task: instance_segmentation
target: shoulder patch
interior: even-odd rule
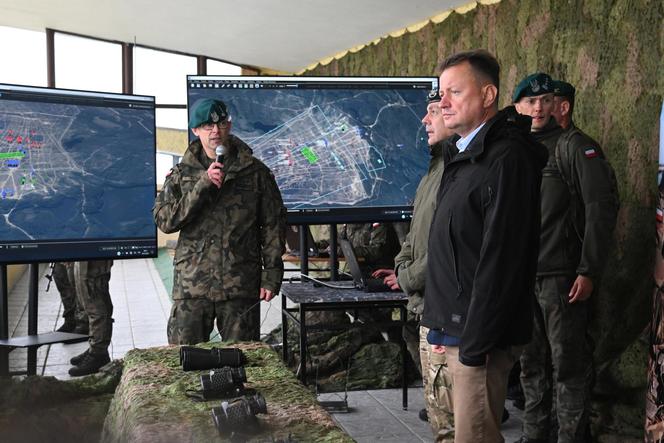
[[[172,167],[166,175],[166,177],[169,177],[174,171],[174,170]]]
[[[656,213],[656,220],[658,223],[662,223],[664,220],[664,212],[661,208],[657,208]]]
[[[584,149],[584,154],[586,158],[594,158],[598,156],[599,155],[597,151],[594,147],[587,147],[585,148]]]
[[[380,225],[380,223],[376,222],[375,221],[372,225],[373,228],[378,228]]]

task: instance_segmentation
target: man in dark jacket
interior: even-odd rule
[[[285,209],[273,173],[261,162],[252,156],[252,151],[244,142],[230,133],[231,124],[225,103],[207,98],[198,103],[191,116],[189,126],[198,138],[190,144],[181,163],[173,168],[156,200],[153,213],[157,225],[165,233],[180,232],[174,260],[173,306],[168,328],[169,344],[192,344],[208,341],[216,317],[219,334],[223,340],[258,340],[260,321],[259,298],[268,301],[279,291],[283,274],[282,254],[285,250]]]
[[[531,337],[533,293],[539,236],[539,192],[542,167],[546,164],[547,151],[529,137],[530,119],[520,117],[511,109],[497,112],[499,65],[495,58],[484,50],[456,53],[442,63],[440,81],[441,108],[446,126],[461,137],[444,151],[445,165],[430,233],[422,325],[431,329],[428,339],[434,353],[446,353],[453,384],[455,442],[503,442],[500,426],[509,372],[521,350]]]
[[[607,256],[616,220],[618,206],[614,175],[599,146],[593,140],[571,127],[564,131],[552,116],[556,108],[554,96],[556,84],[546,73],[536,73],[525,78],[516,88],[513,99],[519,112],[531,116],[533,137],[548,148],[549,158],[543,174],[541,189],[541,237],[537,271],[536,290],[535,323],[532,341],[525,349],[521,358],[522,373],[521,378],[526,402],[521,442],[539,443],[548,441],[551,422],[552,397],[555,392],[559,443],[586,441],[590,387],[593,376],[592,343],[588,335],[589,309],[588,300],[597,284]]]

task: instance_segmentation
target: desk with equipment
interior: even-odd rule
[[[333,276],[329,282],[313,279],[302,273],[300,282],[294,282],[284,283],[281,288],[282,300],[282,317],[283,357],[284,361],[288,361],[288,324],[289,320],[299,327],[300,347],[300,365],[298,369],[299,379],[306,385],[307,335],[307,331],[317,329],[326,328],[330,325],[307,326],[306,321],[306,313],[322,311],[349,311],[372,310],[383,308],[398,308],[400,313],[398,323],[403,327],[406,321],[406,315],[407,295],[400,291],[392,291],[376,282],[371,282],[363,277],[352,247],[347,240],[341,240],[342,251],[353,275],[353,281],[337,281]],[[403,409],[407,410],[407,384],[406,371],[407,353],[405,340],[401,339],[402,371],[402,401]],[[347,327],[372,326],[378,323],[360,323],[355,321]],[[298,306],[288,308],[288,300]],[[336,239],[334,237],[332,250],[336,250]]]

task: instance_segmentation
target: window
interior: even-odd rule
[[[46,55],[46,40],[45,33],[8,27],[0,26],[0,42],[2,42],[2,62],[0,62],[0,82],[23,85],[40,86],[47,86]],[[6,44],[6,42],[20,42],[20,44]]]
[[[120,44],[107,42],[90,38],[86,38],[55,32],[55,85],[59,88],[76,89],[122,93],[122,48]]]
[[[187,56],[149,49],[137,47],[134,50],[134,94],[155,95],[157,104],[179,104],[186,105],[187,100],[186,87],[186,76],[197,73],[196,57]]]
[[[241,75],[243,69],[239,66],[210,59],[207,59],[207,75]]]

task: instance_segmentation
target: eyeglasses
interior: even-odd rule
[[[204,130],[209,132],[213,130],[215,127],[219,129],[226,129],[230,124],[230,120],[224,120],[217,123],[207,123],[200,126],[200,128]]]
[[[439,90],[438,90],[435,89],[430,91],[427,98],[429,102],[434,101],[440,101],[441,98],[439,94]]]

